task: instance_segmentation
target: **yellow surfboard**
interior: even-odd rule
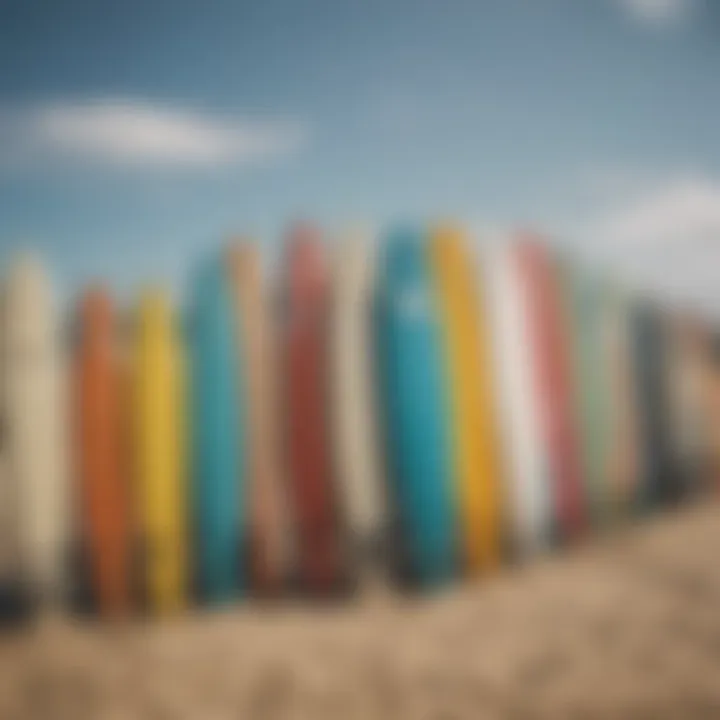
[[[154,613],[167,614],[180,610],[185,604],[187,580],[186,463],[186,430],[185,426],[184,371],[181,348],[168,298],[160,291],[149,291],[142,297],[138,311],[134,361],[135,422],[134,427],[137,509],[143,544],[144,585],[149,609]]]
[[[439,302],[445,343],[447,375],[451,408],[451,432],[455,477],[460,519],[460,541],[466,572],[472,575],[491,568],[498,563],[501,550],[501,510],[499,457],[497,450],[489,329],[482,301],[477,270],[465,244],[465,237],[461,231],[453,228],[441,228],[433,233],[430,243],[431,266]]]

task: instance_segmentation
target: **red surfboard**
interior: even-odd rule
[[[129,612],[131,604],[131,535],[130,531],[127,468],[124,462],[122,410],[122,378],[115,334],[115,317],[111,299],[103,289],[97,288],[87,292],[80,305],[80,340],[76,361],[77,442],[81,522],[92,591],[101,615],[122,616]]]
[[[317,232],[309,226],[298,226],[291,232],[287,248],[287,273],[285,321],[286,405],[290,491],[296,523],[298,546],[299,579],[303,588],[313,594],[327,594],[339,589],[342,579],[341,547],[334,492],[333,467],[329,422],[328,374],[329,352],[329,278],[323,249]]]
[[[568,329],[565,320],[561,291],[550,253],[537,238],[523,233],[517,247],[521,267],[526,279],[525,285],[531,322],[531,339],[536,350],[537,364],[535,369],[536,385],[541,408],[542,428],[548,455],[550,482],[554,502],[557,533],[561,541],[568,542],[578,538],[585,528],[585,510],[582,490],[583,486],[577,432],[573,408],[569,350],[566,335]]]

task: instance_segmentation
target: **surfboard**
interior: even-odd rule
[[[705,496],[714,483],[713,471],[713,441],[714,423],[712,407],[712,354],[710,324],[706,315],[698,313],[698,315],[688,318],[688,361],[690,378],[686,390],[692,410],[691,419],[693,430],[689,433],[694,456],[689,491],[691,495]]]
[[[685,384],[686,353],[684,331],[679,315],[668,307],[663,318],[663,328],[667,346],[664,381],[667,400],[668,423],[668,438],[679,484],[684,485],[690,460],[687,431],[687,401]]]
[[[139,301],[134,338],[134,436],[135,490],[143,556],[143,582],[147,604],[153,614],[170,614],[182,610],[187,604],[188,576],[187,478],[186,473],[187,443],[184,358],[181,342],[168,295],[160,288],[145,290]]]
[[[427,588],[443,584],[454,575],[456,564],[455,488],[452,472],[449,402],[444,371],[438,310],[431,284],[424,235],[412,231],[396,230],[387,237],[379,271],[376,301],[376,325],[379,380],[379,405],[383,420],[388,478],[400,523],[399,534],[407,556],[408,571],[412,582]]]
[[[238,368],[240,387],[244,388],[247,415],[246,430],[248,506],[249,515],[247,519],[250,547],[249,570],[253,589],[261,595],[277,594],[288,580],[291,564],[291,541],[288,510],[282,467],[282,451],[278,410],[278,376],[276,339],[264,277],[260,253],[251,243],[235,243],[230,249],[227,258],[231,275],[237,336],[241,341],[237,352],[243,356]]]
[[[124,442],[122,387],[122,374],[116,336],[116,318],[112,300],[106,288],[97,287],[85,292],[79,310],[80,337],[75,360],[76,447],[77,453],[76,466],[79,474],[80,520],[90,570],[91,584],[98,609],[104,616],[117,617],[128,615],[131,607],[131,564],[132,550],[130,520],[130,488]]]
[[[20,563],[18,543],[18,531],[16,519],[16,492],[4,458],[0,458],[0,621],[9,623],[17,619],[27,601],[22,599],[22,593]]]
[[[497,389],[499,428],[499,443],[502,453],[502,466],[506,480],[507,514],[511,546],[519,560],[531,557],[549,548],[553,523],[553,509],[547,455],[542,436],[542,415],[534,375],[535,354],[531,336],[530,317],[526,283],[516,245],[506,240],[498,240],[482,252],[484,272],[488,290],[487,303],[491,332],[491,348],[493,353],[494,383]]]
[[[678,499],[693,496],[702,484],[705,422],[704,418],[702,378],[702,332],[699,321],[688,311],[677,310],[668,312],[667,322],[668,330],[668,394],[670,409],[671,438],[676,465]]]
[[[635,377],[633,381],[637,384],[642,430],[643,477],[639,485],[637,501],[639,510],[646,512],[668,503],[674,498],[674,462],[670,440],[666,376],[667,370],[667,357],[662,317],[658,308],[646,299],[638,299],[633,310],[633,346]]]
[[[562,542],[572,542],[585,531],[586,511],[583,495],[583,484],[570,387],[571,379],[567,338],[567,327],[564,321],[559,285],[553,258],[539,240],[529,235],[520,235],[518,250],[527,286],[532,340],[535,350],[535,381],[540,400],[542,432],[548,455],[548,463],[553,492],[556,538]]]
[[[329,338],[330,288],[325,256],[317,231],[308,225],[297,225],[290,233],[287,245],[284,332],[286,411],[289,471],[292,501],[296,520],[300,582],[303,590],[316,594],[336,593],[346,581],[344,562],[345,549],[340,531],[336,478],[334,473],[329,412]]]
[[[607,312],[605,318],[606,353],[605,358],[608,369],[609,385],[608,408],[608,478],[611,512],[615,520],[629,517],[633,512],[642,474],[641,430],[638,413],[638,390],[634,363],[631,315],[631,297],[619,287],[614,287],[609,292]]]
[[[576,423],[583,490],[588,519],[594,527],[601,528],[608,523],[610,515],[610,496],[608,478],[608,447],[607,401],[609,389],[607,382],[603,330],[603,296],[600,281],[566,257],[560,260],[559,269],[561,288],[568,333],[571,398]]]
[[[64,359],[58,335],[56,308],[49,280],[40,259],[28,254],[17,257],[9,270],[5,291],[4,336],[6,354],[3,372],[3,388],[6,405],[6,466],[11,474],[13,487],[17,490],[19,542],[23,573],[33,596],[49,609],[56,609],[67,600],[70,509],[68,474],[67,431],[69,423]]]
[[[669,464],[665,467],[662,492],[662,504],[677,504],[683,499],[684,484],[681,447],[678,441],[678,418],[674,384],[677,357],[676,356],[677,344],[680,338],[671,306],[658,304],[656,308],[658,325],[658,339],[660,350],[658,359],[661,373],[662,393],[658,399],[662,404],[664,415],[666,450]]]
[[[21,620],[29,615],[31,608],[27,594],[27,589],[22,582],[22,566],[20,554],[20,542],[18,522],[18,492],[11,469],[7,461],[7,414],[5,398],[5,383],[0,381],[0,624],[12,624]],[[0,296],[0,378],[4,378],[4,371],[8,358],[6,351],[5,336],[4,297]]]
[[[379,461],[371,308],[376,256],[369,235],[357,230],[342,238],[335,256],[331,321],[331,365],[333,422],[339,492],[349,532],[351,559],[362,584],[367,587],[382,580],[380,561],[386,550],[385,545],[387,525],[385,488]]]
[[[495,401],[492,390],[492,373],[486,311],[482,305],[475,264],[469,255],[464,234],[458,228],[444,227],[433,232],[430,243],[430,263],[440,316],[451,411],[453,470],[459,513],[461,553],[465,572],[471,576],[490,569],[499,563],[501,552],[501,484],[499,474],[495,420]]]
[[[708,413],[708,447],[709,483],[708,490],[713,494],[720,490],[720,331],[714,326],[708,329],[708,361],[704,385],[706,397],[708,401],[707,409]]]
[[[245,468],[246,457],[243,427],[244,391],[239,386],[238,368],[244,356],[238,353],[238,344],[241,340],[236,333],[230,277],[224,263],[212,262],[202,268],[195,282],[191,332],[192,336],[192,396],[193,468],[196,557],[198,575],[197,584],[200,598],[209,604],[221,604],[232,600],[247,588],[247,490]]]

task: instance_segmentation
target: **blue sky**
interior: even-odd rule
[[[475,230],[533,224],[571,245],[621,258],[686,291],[719,254],[711,237],[720,236],[720,8],[710,0],[315,0],[234,0],[128,0],[118,4],[91,0],[0,0],[0,241],[4,250],[29,241],[49,254],[63,283],[73,287],[99,275],[124,288],[146,279],[165,278],[177,284],[202,252],[218,246],[229,233],[251,233],[273,250],[288,219],[310,216],[337,232],[346,224],[382,224],[456,216]]]

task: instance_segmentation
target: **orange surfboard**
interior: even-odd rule
[[[80,305],[80,343],[77,351],[76,368],[78,468],[80,477],[80,512],[93,596],[101,613],[110,617],[128,614],[131,604],[131,550],[128,487],[123,447],[121,371],[115,336],[115,317],[112,301],[105,289],[97,288],[87,292]]]

